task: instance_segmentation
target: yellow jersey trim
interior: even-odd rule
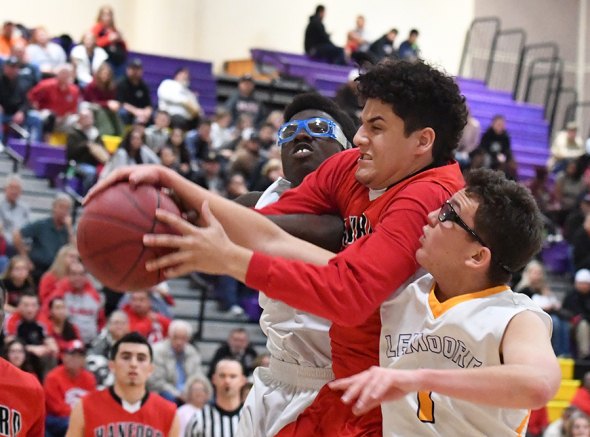
[[[483,298],[503,292],[510,288],[506,285],[502,285],[483,290],[478,292],[468,293],[450,298],[443,302],[439,302],[435,294],[436,281],[434,282],[431,288],[428,299],[428,303],[434,318],[438,318],[453,307],[463,302],[474,299]]]

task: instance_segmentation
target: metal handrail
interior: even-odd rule
[[[559,48],[557,44],[553,42],[542,42],[540,43],[535,43],[529,44],[524,46],[521,53],[519,63],[517,70],[516,78],[513,90],[513,98],[515,101],[518,97],[518,91],[520,84],[522,73],[527,55],[530,51],[534,49],[545,48],[549,48],[553,49],[552,58],[557,58],[559,53]]]
[[[564,126],[569,121],[575,121],[576,117],[575,116],[575,111],[580,107],[590,107],[590,101],[576,101],[567,106],[566,111],[566,116],[564,119]]]
[[[485,79],[485,83],[489,84],[493,67],[495,62],[497,43],[500,38],[507,35],[511,35],[516,34],[521,36],[518,52],[521,53],[526,41],[527,35],[523,28],[513,28],[499,31],[495,33],[490,54],[490,60],[487,67]]]
[[[529,71],[527,75],[527,79],[524,100],[525,102],[529,102],[530,96],[530,92],[533,82],[538,79],[545,78],[549,78],[548,84],[546,89],[545,98],[545,107],[547,106],[549,97],[548,97],[551,86],[552,81],[556,74],[554,67],[556,63],[560,66],[560,73],[563,69],[563,61],[559,58],[536,58],[530,63],[529,67]],[[535,66],[542,63],[550,63],[550,72],[545,74],[532,75],[535,67]]]
[[[468,31],[467,30],[462,54],[459,69],[459,76],[463,75],[463,68],[464,68],[467,56],[468,48],[471,42],[471,37],[476,25],[484,23],[495,23],[495,34],[498,32],[501,25],[500,19],[497,17],[480,17],[473,20]],[[491,59],[488,55],[488,66]]]
[[[568,93],[573,95],[573,102],[576,103],[578,99],[578,95],[576,89],[572,87],[565,88],[560,85],[555,89],[556,95],[554,102],[550,119],[550,131],[552,131],[555,123],[556,113],[557,115],[557,109],[562,95]],[[567,118],[564,117],[563,127],[564,129],[567,123]]]

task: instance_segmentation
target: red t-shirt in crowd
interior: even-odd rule
[[[128,303],[121,308],[127,314],[129,321],[129,327],[131,332],[136,331],[148,339],[149,343],[155,343],[164,339],[167,337],[168,327],[170,323],[170,319],[157,312],[151,311],[148,315],[140,316],[136,313],[132,311]]]
[[[72,408],[78,400],[96,389],[96,381],[94,375],[86,369],[82,369],[77,375],[71,376],[67,371],[64,365],[59,365],[50,371],[45,378],[44,387],[46,399],[46,404],[47,414],[60,417],[69,417]]]
[[[48,109],[58,116],[62,116],[76,113],[80,94],[78,87],[73,84],[69,84],[65,89],[61,89],[56,78],[49,78],[41,81],[29,91],[28,98],[36,109]]]

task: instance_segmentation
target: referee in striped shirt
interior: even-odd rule
[[[239,361],[229,358],[218,361],[212,378],[212,382],[215,389],[215,403],[207,404],[193,416],[187,425],[184,437],[231,437],[236,435],[240,411],[242,406],[241,389],[246,383],[243,367]]]

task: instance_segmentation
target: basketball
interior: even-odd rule
[[[159,189],[148,185],[140,185],[133,189],[128,183],[118,183],[97,194],[85,207],[77,228],[77,245],[82,260],[89,273],[104,285],[116,291],[132,291],[148,288],[161,282],[165,279],[162,271],[148,272],[145,268],[146,262],[170,253],[170,249],[145,247],[143,243],[143,235],[147,233],[178,234],[174,229],[156,219],[154,211],[158,208],[180,215],[180,211],[172,199]]]

